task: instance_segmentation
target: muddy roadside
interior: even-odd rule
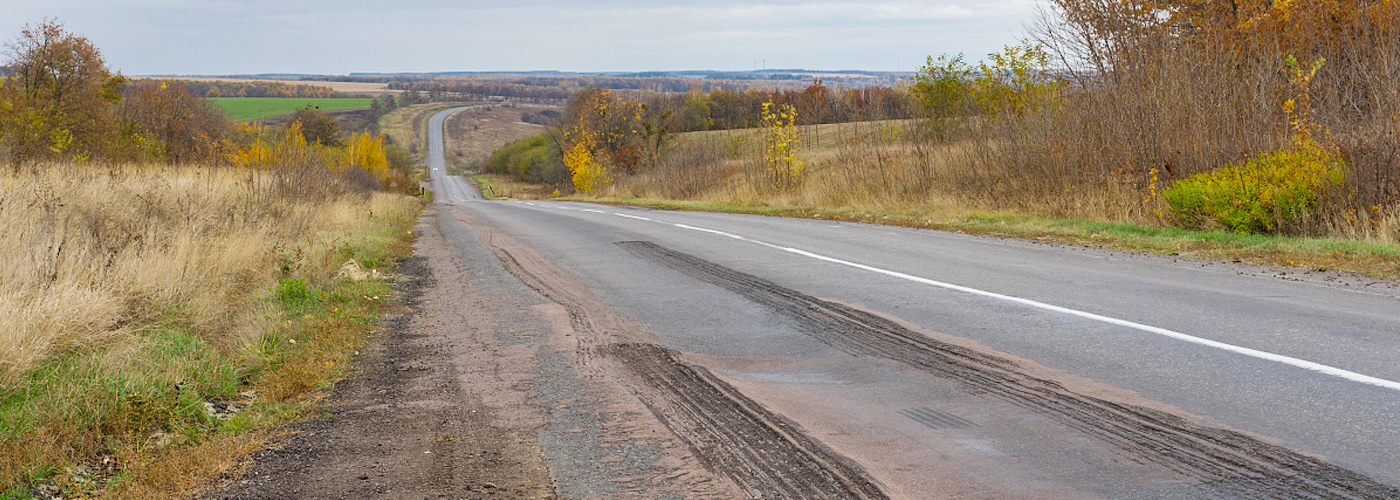
[[[860,467],[806,436],[801,427],[751,401],[703,368],[681,362],[678,355],[656,345],[645,327],[615,313],[573,278],[460,207],[434,205],[425,215],[414,256],[403,263],[396,281],[404,312],[390,319],[387,332],[372,341],[357,359],[357,374],[338,385],[322,417],[292,426],[289,440],[254,457],[248,472],[206,499],[329,498],[886,498],[880,487]]]
[[[388,320],[386,332],[370,341],[357,360],[356,374],[337,385],[324,415],[289,427],[291,436],[275,448],[254,455],[246,472],[204,498],[213,499],[332,498],[734,498],[732,482],[713,473],[634,396],[609,375],[581,365],[567,310],[533,291],[499,265],[495,255],[477,245],[479,231],[459,221],[460,209],[435,205],[415,230],[420,235],[413,257],[402,262],[396,282],[404,312]]]
[[[292,436],[277,447],[255,455],[247,475],[231,481],[206,499],[344,498],[392,497],[397,498],[555,498],[534,430],[543,420],[520,384],[532,353],[504,347],[494,340],[496,326],[484,321],[465,321],[461,313],[479,306],[480,298],[464,291],[463,269],[428,225],[419,225],[420,243],[413,256],[401,262],[394,285],[400,296],[401,313],[387,320],[386,331],[368,342],[358,359],[355,375],[338,384],[322,416],[291,426]]]

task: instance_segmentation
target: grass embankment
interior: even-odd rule
[[[395,257],[406,253],[421,202],[409,196],[352,189],[325,189],[318,196],[284,197],[265,172],[230,169],[45,165],[30,172],[0,172],[0,281],[0,498],[26,498],[33,487],[69,498],[162,498],[182,496],[235,467],[241,458],[263,446],[271,436],[271,427],[314,412],[319,390],[344,373],[354,351],[375,327],[390,290],[382,276]]]
[[[501,103],[474,107],[448,117],[445,123],[448,172],[452,175],[466,175],[479,171],[494,151],[511,142],[522,138],[534,136],[547,130],[545,126],[521,122],[522,114],[540,112],[546,110],[558,111],[557,106],[510,103]]]
[[[350,109],[369,109],[373,99],[367,98],[305,98],[247,97],[223,97],[208,99],[226,111],[231,118],[237,121],[256,121],[268,118],[290,114],[303,107],[311,105],[323,112]]]
[[[944,213],[878,210],[825,209],[815,207],[742,205],[726,202],[568,196],[555,199],[684,211],[705,211],[868,223],[1063,243],[1102,248],[1108,248],[1338,272],[1355,272],[1386,279],[1400,279],[1400,247],[1345,239],[1248,234],[1219,231],[1203,231],[1128,223],[1042,217],[1016,213]],[[517,196],[497,188],[504,195],[497,198],[540,199],[537,186],[533,191],[522,189]],[[478,182],[489,183],[501,181],[496,175]]]
[[[978,172],[967,159],[969,146],[958,144],[932,145],[917,138],[917,120],[805,126],[799,159],[806,164],[801,181],[784,190],[775,189],[762,159],[761,140],[756,129],[681,134],[658,164],[630,176],[621,176],[593,197],[571,192],[566,199],[680,210],[699,210],[844,220],[917,227],[1275,265],[1359,272],[1379,277],[1400,278],[1400,246],[1386,230],[1354,231],[1352,237],[1308,237],[1191,230],[1172,225],[1170,208],[1158,197],[1145,196],[1131,186],[1104,184],[1071,187],[1060,196],[1023,200],[989,200],[967,191],[977,185]],[[501,197],[533,199],[550,197],[556,186],[520,182],[515,174],[478,176]],[[1397,227],[1400,214],[1378,214],[1369,228]],[[542,156],[528,151],[512,157]],[[1035,181],[1010,178],[1007,183]],[[1008,211],[1007,205],[1024,207]]]
[[[435,102],[411,105],[400,108],[384,116],[380,121],[380,127],[384,134],[388,135],[393,143],[406,148],[421,161],[426,162],[427,153],[426,149],[428,130],[428,121],[432,115],[439,111],[474,104],[469,102],[460,102],[452,103]]]

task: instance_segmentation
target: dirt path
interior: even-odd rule
[[[555,497],[534,430],[544,422],[540,410],[527,403],[530,394],[520,384],[531,375],[527,369],[534,352],[499,343],[493,305],[470,291],[463,269],[430,226],[420,226],[421,242],[415,256],[402,263],[396,285],[409,312],[390,319],[387,333],[374,339],[357,361],[358,373],[338,386],[326,416],[293,426],[294,436],[277,448],[258,455],[248,476],[208,498],[232,499],[313,498],[551,498]],[[468,320],[464,311],[483,311]]]

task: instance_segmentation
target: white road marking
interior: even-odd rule
[[[1043,310],[1074,316],[1132,329],[1247,356],[1288,365],[1369,385],[1400,391],[1400,383],[1305,360],[1203,338],[1167,329],[1022,298],[939,281],[826,256],[795,248],[786,247],[717,230],[638,217],[614,212],[618,216],[662,223],[684,229],[714,234],[763,246],[814,259],[842,265],[936,287],[1019,304]],[[550,207],[567,210],[595,211],[560,207]]]
[[[691,226],[681,224],[671,223],[671,225],[681,228],[715,234],[739,240],[752,241],[756,243],[761,243],[754,240],[750,240],[744,237],[721,231],[710,229]],[[777,249],[779,247],[773,246]],[[774,245],[767,245],[772,246]]]
[[[795,248],[786,247],[717,230],[661,221],[656,221],[679,228],[713,234],[744,241],[814,259],[842,265],[936,287],[995,299],[1128,328],[1247,356],[1283,364],[1382,388],[1400,391],[1400,382],[1387,380],[1305,360],[1198,337],[1167,329],[1007,295],[939,281],[826,256]],[[654,220],[614,212],[614,215],[650,221]]]

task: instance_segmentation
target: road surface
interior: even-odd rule
[[[1317,273],[875,225],[699,212],[674,212],[551,201],[484,201],[466,180],[445,175],[438,136],[431,141],[436,203],[432,223],[477,277],[496,276],[497,292],[536,305],[515,313],[520,325],[551,323],[555,333],[518,341],[538,343],[532,402],[547,414],[538,436],[556,491],[567,497],[607,493],[608,483],[685,468],[665,463],[695,463],[723,485],[670,488],[680,497],[725,490],[772,498],[1400,498],[1400,287],[1347,274]],[[612,441],[656,456],[609,474],[582,471],[580,463],[613,458],[568,435],[612,424],[578,424],[569,395],[602,394],[648,412],[597,410],[637,428],[666,429],[665,437],[611,429]],[[646,452],[647,442],[679,442],[687,452]],[[670,479],[651,477],[646,488],[663,488]],[[439,135],[444,112],[432,117],[432,130]]]
[[[434,184],[434,193],[436,197],[455,200],[459,202],[484,200],[479,191],[464,177],[447,175],[448,167],[446,160],[444,135],[444,122],[449,115],[473,107],[465,106],[441,111],[431,116],[429,120],[429,163],[431,178]]]

